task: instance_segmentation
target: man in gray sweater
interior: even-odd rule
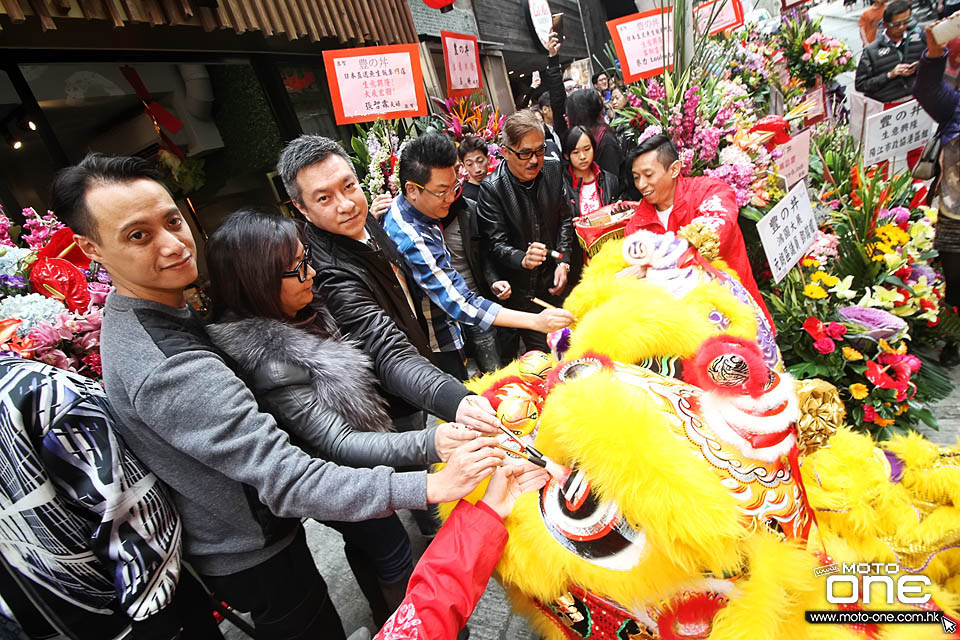
[[[107,299],[101,336],[104,384],[126,443],[153,472],[169,485],[184,523],[184,552],[215,592],[238,609],[251,612],[259,638],[343,638],[343,628],[307,547],[299,518],[352,521],[383,517],[400,508],[416,509],[465,496],[503,460],[493,438],[477,437],[463,444],[439,473],[396,473],[391,468],[351,469],[311,457],[292,444],[270,415],[260,411],[253,395],[233,371],[230,360],[208,341],[201,318],[186,304],[183,290],[197,278],[196,248],[188,226],[167,190],[143,159],[92,154],[77,165],[60,171],[53,185],[52,208],[75,232],[75,240],[86,255],[107,268],[116,288]]]

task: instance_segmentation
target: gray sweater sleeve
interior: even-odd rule
[[[398,509],[423,509],[426,505],[426,472],[398,473],[389,468],[351,469],[310,456],[292,444],[270,415],[261,412],[253,395],[220,357],[210,351],[190,351],[168,357],[129,395],[141,419],[177,450],[232,479],[255,488],[261,501],[276,515],[282,517],[309,517],[321,520],[358,521],[386,516]],[[204,380],[204,385],[192,385],[190,380]],[[184,392],[189,385],[190,393],[186,398]]]

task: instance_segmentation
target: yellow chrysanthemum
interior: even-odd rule
[[[819,261],[813,258],[808,257],[801,260],[801,265],[805,267],[819,267],[820,265]]]
[[[886,245],[894,246],[903,245],[910,241],[910,234],[893,224],[888,224],[877,228],[876,233],[877,237]]]
[[[821,270],[811,274],[811,280],[815,283],[820,283],[828,287],[836,286],[840,281],[840,279]]]
[[[853,398],[859,400],[866,398],[869,393],[868,389],[865,384],[860,383],[856,383],[849,386],[849,390]]]
[[[901,404],[896,410],[894,415],[899,416],[905,413],[909,410],[909,405],[905,403]]]
[[[863,360],[864,357],[862,353],[855,349],[847,346],[842,347],[842,351],[844,358],[850,361],[856,361]]]
[[[822,299],[827,297],[827,293],[824,288],[816,284],[809,284],[804,287],[803,294],[807,297],[813,299]]]

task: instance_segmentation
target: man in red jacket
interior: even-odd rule
[[[644,141],[626,156],[626,164],[631,170],[635,187],[643,200],[624,231],[627,236],[641,229],[661,233],[676,231],[693,222],[706,223],[718,233],[720,242],[719,255],[736,273],[741,283],[751,294],[773,328],[773,322],[756,285],[746,252],[743,237],[738,225],[739,208],[732,188],[720,180],[709,177],[680,177],[681,165],[678,153],[671,140],[666,135],[654,135]]]

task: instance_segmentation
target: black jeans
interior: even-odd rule
[[[267,640],[290,640],[345,639],[345,633],[339,616],[328,594],[327,587],[315,564],[306,542],[304,530],[301,526],[294,540],[287,548],[261,564],[241,572],[225,576],[204,576],[204,580],[214,594],[239,611],[251,613],[257,637]]]
[[[405,528],[397,515],[393,514],[385,518],[356,522],[323,521],[323,523],[339,532],[343,536],[346,555],[359,553],[367,557],[375,568],[378,578],[385,582],[394,582],[403,578],[409,574],[413,566],[411,544]]]

